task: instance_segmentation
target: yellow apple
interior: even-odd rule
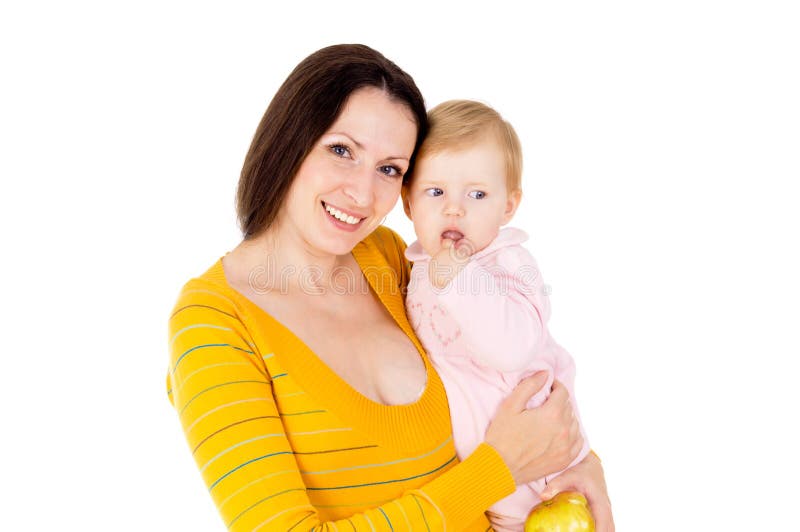
[[[580,492],[560,492],[552,498],[537,505],[530,513],[524,525],[524,532],[595,532],[595,524],[586,499]]]

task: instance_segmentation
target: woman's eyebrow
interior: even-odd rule
[[[346,137],[351,142],[359,149],[364,149],[364,145],[355,139],[350,135],[346,133],[334,131],[329,134],[334,135],[338,135]],[[383,159],[388,160],[400,160],[408,162],[410,160],[409,157],[403,156],[390,156]]]
[[[350,142],[352,142],[357,148],[362,149],[364,148],[363,144],[362,144],[353,138],[353,137],[346,133],[342,132],[338,132],[334,131],[329,134],[343,136],[348,138]]]

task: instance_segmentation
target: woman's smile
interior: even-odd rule
[[[359,215],[350,211],[346,211],[328,204],[323,201],[321,203],[327,214],[327,218],[337,227],[347,231],[356,231],[362,223],[367,217]]]

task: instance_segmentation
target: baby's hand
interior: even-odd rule
[[[428,271],[430,283],[438,289],[444,288],[467,264],[472,253],[472,247],[463,239],[456,242],[450,239],[443,239],[440,251],[431,258]]]

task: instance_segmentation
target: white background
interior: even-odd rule
[[[379,50],[413,75],[430,106],[450,98],[478,98],[496,107],[518,129],[525,151],[524,202],[513,224],[524,228],[552,291],[554,336],[577,358],[578,397],[593,446],[603,458],[619,531],[797,530],[798,416],[800,261],[798,254],[800,151],[800,22],[793,2],[677,1],[537,2],[525,10],[506,2],[396,3],[223,2],[8,2],[0,7],[0,149],[3,289],[0,481],[4,490],[1,530],[224,530],[194,466],[165,391],[166,321],[180,286],[238,243],[233,201],[238,172],[256,125],[275,90],[298,61],[323,45],[360,41]],[[398,208],[386,223],[412,241],[411,227]]]

